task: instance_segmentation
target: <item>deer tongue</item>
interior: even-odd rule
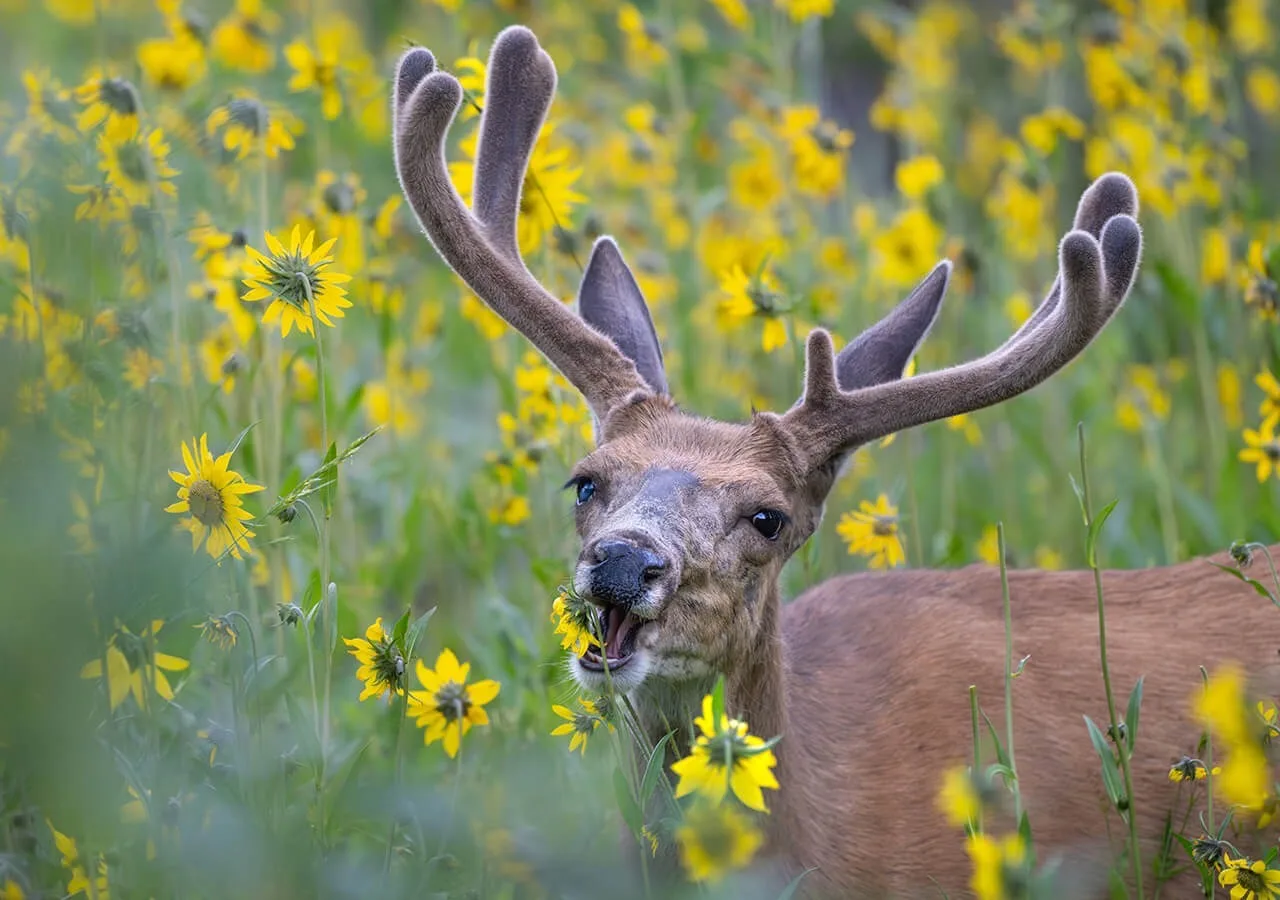
[[[610,659],[621,659],[629,655],[629,651],[624,653],[623,646],[637,621],[629,612],[618,606],[611,606],[608,611],[605,647],[605,656]]]

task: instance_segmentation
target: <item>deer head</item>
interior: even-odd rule
[[[575,492],[577,530],[583,542],[574,577],[576,589],[599,606],[606,647],[574,663],[574,675],[587,687],[650,688],[670,697],[700,690],[717,673],[728,672],[730,682],[777,642],[777,578],[784,563],[817,528],[826,496],[844,460],[859,446],[906,428],[983,408],[1028,391],[1076,357],[1116,312],[1133,283],[1141,249],[1136,193],[1128,177],[1113,172],[1098,179],[1081,198],[1073,230],[1060,241],[1058,278],[1034,316],[999,349],[963,365],[902,379],[904,369],[936,318],[950,276],[950,262],[942,261],[894,311],[835,354],[830,334],[818,328],[807,339],[804,393],[788,412],[758,412],[745,424],[703,419],[682,411],[668,393],[660,346],[643,297],[615,242],[599,238],[583,276],[576,315],[534,280],[516,249],[516,218],[527,161],[556,88],[555,66],[528,29],[516,26],[503,31],[492,47],[475,167],[474,210],[468,211],[448,178],[443,145],[462,96],[460,85],[422,48],[407,51],[398,65],[394,104],[396,165],[404,192],[437,251],[481,299],[532,342],[584,396],[595,419],[598,447],[575,466],[567,485]]]

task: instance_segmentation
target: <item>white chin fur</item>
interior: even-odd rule
[[[650,656],[644,649],[637,648],[628,663],[622,668],[608,673],[585,669],[577,657],[570,658],[570,671],[574,679],[589,692],[602,693],[608,690],[611,684],[614,691],[625,693],[631,692],[642,684],[649,672]]]

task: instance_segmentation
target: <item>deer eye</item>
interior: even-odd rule
[[[756,512],[750,519],[752,525],[762,536],[771,541],[776,540],[786,522],[786,516],[779,511],[766,509]]]
[[[572,480],[566,487],[575,487],[575,504],[581,506],[590,500],[595,493],[596,489],[596,484],[591,478],[583,476]]]

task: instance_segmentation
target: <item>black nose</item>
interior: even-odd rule
[[[602,601],[625,607],[630,607],[643,599],[647,586],[661,575],[666,568],[666,561],[651,549],[626,540],[611,539],[598,542],[591,550],[590,557],[594,562],[591,568],[591,588],[593,596]]]

